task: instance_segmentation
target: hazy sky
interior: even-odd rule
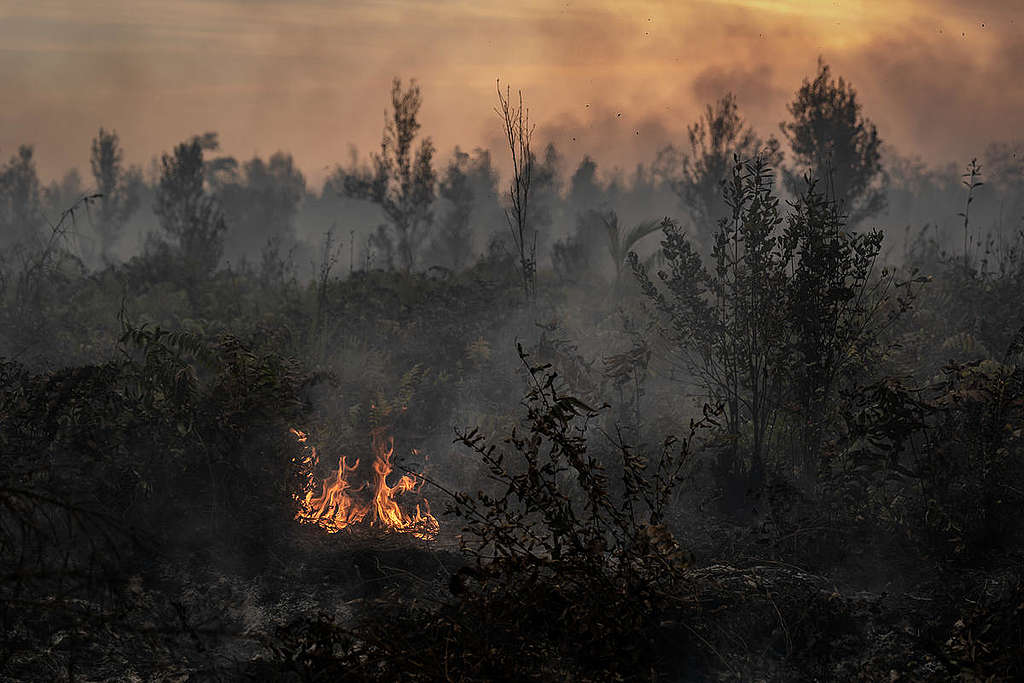
[[[41,175],[49,179],[74,164],[87,175],[89,141],[100,125],[119,131],[130,162],[143,162],[191,134],[218,130],[226,152],[245,157],[287,149],[315,183],[356,144],[362,155],[378,144],[392,76],[416,77],[424,90],[423,132],[432,136],[445,159],[453,146],[498,145],[499,124],[494,113],[496,77],[523,90],[541,138],[555,141],[571,161],[590,151],[603,167],[649,161],[657,148],[680,137],[702,105],[731,89],[737,93],[741,109],[763,134],[776,133],[787,103],[820,54],[857,87],[867,115],[877,123],[882,137],[900,150],[933,161],[965,161],[991,140],[1024,138],[1024,2],[1017,0],[676,0],[661,2],[554,2],[519,0],[0,0],[0,155],[6,159],[20,143],[34,143]]]

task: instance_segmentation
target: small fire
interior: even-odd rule
[[[403,511],[395,496],[410,493],[418,493],[424,483],[404,474],[393,486],[386,481],[393,469],[394,439],[383,435],[382,430],[375,430],[370,434],[374,456],[371,479],[353,488],[352,478],[359,468],[359,459],[349,466],[344,455],[340,457],[337,470],[327,475],[317,496],[314,470],[319,460],[316,447],[307,444],[308,435],[292,427],[291,432],[305,448],[305,455],[301,463],[308,474],[304,495],[295,495],[300,506],[294,518],[301,523],[314,524],[333,534],[353,525],[363,524],[403,533],[409,533],[418,538],[429,540],[435,537],[439,529],[439,521],[430,513],[429,502],[424,498],[421,505],[416,503],[414,513]]]

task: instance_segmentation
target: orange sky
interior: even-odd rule
[[[0,0],[0,155],[7,158],[20,143],[34,143],[41,175],[49,179],[73,164],[87,175],[89,141],[100,125],[119,131],[130,162],[143,162],[193,133],[218,130],[226,152],[244,157],[287,149],[314,183],[355,144],[363,154],[379,143],[391,76],[417,77],[424,91],[423,128],[446,158],[452,146],[498,145],[500,129],[493,111],[495,78],[523,89],[541,138],[555,140],[571,162],[590,151],[605,168],[650,160],[658,147],[676,140],[704,103],[731,89],[737,92],[741,109],[763,134],[776,132],[787,101],[821,53],[837,72],[852,80],[883,138],[904,153],[916,153],[931,161],[966,160],[992,139],[1024,138],[1024,1],[1011,0],[679,0],[659,2],[546,2],[531,0]]]

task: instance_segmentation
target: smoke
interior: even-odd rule
[[[737,95],[739,105],[751,118],[763,119],[776,113],[779,105],[792,93],[774,80],[774,68],[769,64],[763,63],[749,68],[745,65],[723,66],[710,66],[700,72],[694,80],[692,86],[693,95],[698,102],[714,102],[729,92]]]
[[[1018,37],[1011,38],[952,35],[944,29],[920,30],[878,37],[849,59],[847,70],[864,96],[866,113],[878,123],[881,135],[902,147],[918,150],[934,161],[956,160],[963,163],[982,152],[990,141],[1019,137],[1024,120],[1024,92],[1014,85],[1019,81],[1020,64],[1024,64],[1024,40]]]
[[[705,103],[734,90],[746,114],[764,136],[785,116],[785,103],[821,53],[855,83],[884,138],[902,148],[915,147],[927,160],[944,160],[1019,131],[1022,94],[1012,86],[1023,53],[1012,10],[993,0],[964,9],[949,1],[938,7],[908,0],[858,14],[830,4],[799,15],[756,1],[638,6],[604,3],[586,8],[542,3],[464,5],[452,2],[409,5],[348,4],[216,1],[179,3],[173,12],[158,2],[125,3],[109,0],[84,13],[71,3],[38,3],[7,12],[0,33],[6,48],[0,56],[4,101],[19,103],[0,112],[0,151],[33,142],[43,179],[60,178],[69,166],[85,166],[89,139],[100,126],[119,130],[129,162],[139,163],[199,130],[219,130],[226,152],[243,158],[284,148],[293,154],[314,187],[352,142],[367,150],[378,142],[391,76],[418,77],[424,89],[423,129],[441,148],[491,146],[495,77],[523,89],[542,136],[558,143],[570,160],[590,151],[603,165],[630,168],[681,131]]]

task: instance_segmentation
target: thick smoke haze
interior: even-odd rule
[[[89,140],[100,126],[118,130],[130,163],[145,163],[155,154],[200,131],[218,130],[225,152],[242,158],[287,149],[315,188],[354,143],[363,152],[378,146],[390,77],[417,78],[424,90],[423,129],[445,153],[453,147],[495,146],[494,83],[496,77],[525,91],[541,137],[557,143],[572,165],[589,152],[606,168],[649,163],[658,147],[680,140],[703,106],[727,90],[735,91],[744,114],[763,136],[776,132],[787,102],[820,55],[856,85],[866,113],[877,123],[885,143],[936,164],[969,160],[993,140],[1014,139],[1024,122],[1024,93],[1017,84],[1024,42],[1012,3],[774,1],[522,3],[259,1],[212,0],[176,2],[77,2],[42,0],[0,3],[0,92],[6,105],[0,113],[0,153],[9,154],[20,144],[34,144],[41,178],[59,178],[68,167],[86,168]]]

